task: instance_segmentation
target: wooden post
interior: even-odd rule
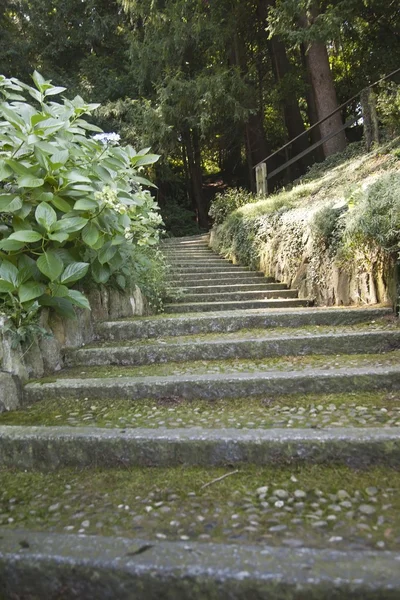
[[[360,97],[362,107],[363,119],[364,134],[367,151],[370,151],[371,147],[374,142],[379,143],[379,133],[378,120],[376,108],[376,100],[375,95],[371,88],[366,88],[361,92]]]
[[[267,175],[267,167],[265,162],[257,165],[256,170],[256,183],[257,195],[264,196],[268,196]]]

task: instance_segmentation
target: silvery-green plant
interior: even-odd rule
[[[118,277],[118,285],[124,288],[125,280],[121,270],[125,247],[152,246],[157,245],[161,220],[158,207],[149,192],[141,187],[153,185],[139,174],[143,168],[156,162],[160,156],[149,153],[149,148],[137,152],[130,146],[120,146],[118,135],[105,133],[86,119],[99,105],[86,103],[80,96],[56,102],[53,97],[65,92],[65,88],[54,86],[37,72],[33,74],[34,88],[14,78],[0,77],[0,302],[23,315],[33,306],[51,306],[63,314],[74,316],[73,306],[89,308],[88,301],[81,291],[72,288],[85,277],[103,284],[112,276]]]

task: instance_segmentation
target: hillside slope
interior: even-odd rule
[[[396,302],[395,265],[400,237],[400,138],[367,154],[360,144],[353,144],[342,154],[337,155],[312,168],[309,173],[290,189],[241,207],[229,215],[221,224],[214,226],[211,237],[211,247],[238,262],[260,268],[264,273],[299,289],[301,297],[314,297],[320,305],[336,305],[384,303]]]

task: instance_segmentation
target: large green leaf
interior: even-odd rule
[[[20,242],[31,243],[37,242],[41,240],[42,239],[42,235],[38,232],[30,230],[23,230],[12,233],[9,237],[8,240],[15,240]]]
[[[42,186],[44,183],[44,179],[36,177],[32,175],[24,175],[18,178],[17,179],[17,183],[19,187],[24,188],[36,188]]]
[[[86,244],[91,247],[96,243],[99,237],[99,233],[98,229],[92,221],[90,221],[85,227],[82,231],[82,238],[85,244]]]
[[[0,278],[10,283],[16,288],[18,284],[18,271],[17,267],[7,260],[3,260],[0,266]]]
[[[19,287],[18,293],[21,304],[22,303],[30,301],[43,295],[46,289],[46,285],[36,282],[30,281],[23,284]]]
[[[45,91],[44,93],[46,97],[49,96],[51,96],[59,94],[65,91],[67,89],[64,87],[56,86],[52,86],[52,87],[46,90]]]
[[[87,272],[89,267],[89,263],[79,262],[70,263],[66,268],[62,274],[60,279],[61,283],[65,284],[69,284],[77,281],[81,279],[85,276]]]
[[[68,239],[70,234],[62,232],[57,232],[55,233],[49,233],[48,236],[50,240],[56,241],[62,243]]]
[[[159,160],[160,156],[161,155],[150,154],[146,154],[148,155],[142,156],[138,155],[132,158],[131,161],[132,166],[138,167],[139,166],[143,166],[153,164]]]
[[[110,270],[108,266],[109,265],[103,264],[105,265],[100,264],[99,261],[96,260],[92,263],[91,268],[92,276],[97,283],[103,283],[103,284],[107,282],[110,276]]]
[[[0,194],[0,212],[15,212],[21,209],[23,203],[20,197],[13,194]]]
[[[41,202],[36,209],[35,214],[36,221],[41,225],[48,231],[49,231],[57,220],[57,215],[54,209],[46,202]]]
[[[0,240],[0,249],[8,252],[13,251],[17,251],[24,247],[25,243],[23,242],[19,242],[15,240],[11,240],[7,238],[8,239]]]
[[[47,306],[51,307],[59,314],[64,317],[75,319],[76,316],[71,300],[68,298],[52,297],[46,294],[39,298],[39,303],[43,306]]]
[[[62,260],[55,253],[49,250],[42,255],[38,258],[37,262],[37,266],[42,273],[51,281],[54,281],[59,278],[64,268]]]
[[[96,210],[100,207],[96,201],[88,199],[81,199],[76,202],[74,206],[74,210]]]
[[[109,262],[113,257],[118,249],[116,247],[111,245],[111,242],[107,242],[99,251],[97,256],[98,260],[102,265]]]
[[[0,279],[0,293],[6,293],[14,291],[16,289],[14,285],[13,284],[9,282],[4,280],[5,279]]]
[[[72,206],[63,198],[59,196],[55,196],[52,198],[52,202],[56,208],[65,213],[67,213],[71,211]]]
[[[53,227],[53,232],[60,231],[66,233],[72,233],[81,230],[87,224],[88,220],[82,217],[69,217],[58,220]]]
[[[6,164],[4,160],[0,160],[0,181],[2,181],[8,177],[13,173],[12,169]]]
[[[55,297],[67,297],[69,291],[67,287],[58,283],[50,283],[49,288],[52,296]]]
[[[91,308],[88,299],[80,292],[76,290],[68,290],[68,298],[70,299],[72,303],[81,308],[91,310]]]

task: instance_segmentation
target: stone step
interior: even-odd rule
[[[398,553],[360,550],[338,551],[335,546],[322,550],[302,548],[275,548],[266,546],[261,550],[251,545],[238,545],[209,543],[205,552],[205,543],[184,541],[176,542],[97,536],[94,544],[92,535],[50,534],[23,530],[19,532],[5,531],[0,540],[0,566],[5,576],[2,582],[5,598],[47,598],[51,600],[82,598],[89,600],[129,600],[133,598],[195,600],[217,598],[221,600],[248,600],[252,598],[300,599],[299,590],[302,598],[354,600],[394,600],[400,596],[400,579],[398,565]]]
[[[298,290],[288,288],[279,286],[279,289],[272,290],[270,289],[261,289],[245,291],[240,291],[212,293],[194,293],[185,291],[179,302],[186,303],[209,303],[220,302],[224,303],[229,302],[246,302],[250,300],[288,299],[298,298]]]
[[[193,283],[189,284],[185,281],[182,286],[178,286],[178,288],[183,290],[188,293],[207,294],[211,293],[240,292],[264,290],[280,290],[287,289],[287,285],[280,283],[265,283],[257,278],[256,282],[248,283],[248,280],[244,280],[240,283],[232,283],[221,285],[211,285],[199,286],[199,281],[194,281]]]
[[[185,259],[168,259],[169,264],[173,269],[177,269],[201,266],[203,266],[206,268],[210,266],[222,267],[226,264],[227,265],[232,265],[232,262],[228,260],[221,257],[217,257],[194,259],[190,259],[189,257],[185,257]]]
[[[246,329],[288,327],[353,325],[377,320],[386,317],[390,318],[393,314],[393,310],[389,307],[372,307],[370,308],[314,308],[270,310],[241,310],[233,311],[224,314],[218,313],[214,315],[200,314],[193,316],[183,316],[169,317],[161,316],[154,318],[136,318],[131,320],[111,321],[98,323],[96,329],[98,335],[103,339],[113,341],[119,341],[142,338],[146,339],[167,336],[178,336],[234,332]]]
[[[178,285],[181,283],[195,283],[201,281],[209,282],[213,283],[218,282],[232,282],[232,280],[239,282],[245,280],[268,282],[274,282],[275,280],[270,277],[264,277],[263,272],[258,272],[242,270],[232,270],[228,271],[224,270],[222,271],[192,272],[194,273],[187,272],[184,274],[176,273],[172,276],[167,276],[167,280]]]
[[[0,414],[0,425],[91,427],[111,429],[156,429],[160,427],[167,429],[191,429],[195,428],[223,430],[227,428],[236,430],[299,429],[378,428],[400,428],[400,391],[379,390],[374,392],[356,392],[337,394],[320,393],[304,395],[300,394],[279,395],[272,398],[267,394],[244,398],[219,398],[218,402],[195,399],[188,401],[181,397],[174,396],[157,399],[136,399],[131,402],[114,398],[111,402],[107,399],[63,399],[61,403],[57,397],[35,403],[15,411]]]
[[[200,257],[207,256],[205,257],[212,256],[216,257],[221,256],[209,248],[196,248],[192,249],[184,248],[177,248],[169,250],[163,250],[163,255],[166,257],[174,257],[178,258],[188,256]]]
[[[154,429],[131,428],[123,429],[110,429],[91,427],[74,427],[56,426],[38,427],[0,426],[0,468],[27,469],[47,469],[95,467],[100,464],[102,468],[123,467],[174,467],[182,465],[207,467],[250,464],[267,466],[282,465],[293,466],[299,464],[339,464],[359,468],[380,464],[395,467],[400,467],[400,428],[381,428],[289,429],[255,429],[251,430],[225,429],[182,428],[168,429],[161,427]]]
[[[218,259],[218,264],[213,264],[207,267],[204,263],[194,264],[182,264],[173,269],[171,267],[170,272],[174,274],[173,276],[180,273],[182,275],[186,276],[191,273],[193,273],[196,275],[197,272],[212,273],[221,272],[232,272],[232,273],[245,271],[250,272],[254,274],[255,273],[245,266],[235,265],[227,261]]]
[[[253,358],[258,359],[266,357],[317,354],[327,355],[332,354],[354,354],[387,352],[400,347],[400,331],[385,331],[381,331],[316,334],[271,336],[267,334],[262,338],[245,339],[235,338],[212,340],[207,339],[202,341],[190,340],[176,344],[163,341],[158,344],[136,344],[132,346],[107,346],[77,349],[69,351],[66,356],[66,364],[70,366],[133,365],[143,365],[164,362],[181,362],[201,360],[217,360],[235,358]]]
[[[167,376],[160,373],[158,376],[140,376],[132,368],[129,375],[125,375],[114,366],[114,376],[105,376],[94,369],[85,372],[85,378],[75,372],[65,372],[62,377],[52,380],[44,380],[26,384],[24,388],[24,398],[27,403],[55,397],[60,398],[117,399],[160,398],[176,396],[188,399],[198,399],[217,400],[222,397],[229,398],[239,398],[266,394],[270,397],[283,394],[338,393],[361,391],[373,391],[381,389],[394,390],[400,389],[400,366],[391,364],[389,360],[384,366],[373,366],[372,361],[376,358],[371,354],[371,363],[366,366],[347,368],[315,368],[311,366],[302,370],[236,371],[208,374],[204,372],[178,374]],[[206,362],[202,370],[209,369]]]
[[[164,307],[164,313],[192,313],[218,311],[228,311],[238,309],[278,309],[300,307],[308,307],[313,305],[313,300],[305,299],[278,298],[280,299],[260,300],[246,300],[211,302],[186,302],[185,300],[181,303],[167,303]]]

